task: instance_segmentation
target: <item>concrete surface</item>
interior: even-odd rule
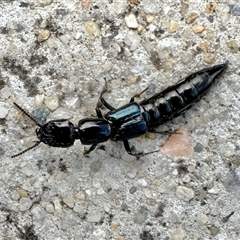
[[[239,51],[240,37],[240,1],[163,0],[83,1],[38,0],[34,1],[13,1],[1,0],[0,5],[0,177],[0,239],[45,239],[49,240],[82,239],[118,239],[206,240],[210,239],[235,240],[240,239],[240,168],[240,113],[239,108],[240,76],[240,55]],[[106,78],[111,91],[104,96],[113,105],[118,107],[128,102],[131,96],[150,85],[150,89],[143,98],[174,84],[180,79],[200,69],[228,61],[228,70],[204,98],[185,114],[162,126],[158,130],[182,130],[187,154],[176,152],[169,156],[160,151],[145,156],[137,160],[126,153],[122,143],[108,142],[104,143],[105,148],[96,149],[87,158],[82,155],[84,146],[78,141],[70,148],[54,148],[43,144],[14,159],[9,157],[29,147],[36,141],[35,124],[14,107],[13,102],[18,103],[40,121],[65,118],[70,119],[76,126],[80,119],[95,116],[94,108]],[[153,151],[169,141],[167,135],[158,134],[130,141],[138,150]]]

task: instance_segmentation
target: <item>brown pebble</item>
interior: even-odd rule
[[[209,14],[213,14],[211,13],[215,12],[217,5],[217,3],[212,1],[213,2],[210,2],[208,6],[206,8],[206,13]]]
[[[231,52],[233,53],[237,53],[239,51],[239,47],[236,40],[229,40],[231,41],[227,42],[227,45]]]
[[[166,155],[169,156],[191,156],[193,152],[192,146],[191,146],[186,129],[184,127],[180,127],[178,131],[170,136],[168,140],[166,142],[162,148],[161,146],[161,152]]]
[[[204,56],[204,61],[208,64],[212,64],[215,60],[215,54],[211,53],[206,53]]]
[[[44,29],[40,30],[40,31],[37,37],[37,41],[40,42],[46,41],[50,36],[50,34],[51,34],[49,30],[45,29]]]
[[[82,8],[86,9],[89,8],[90,4],[91,6],[92,0],[80,0],[82,5]]]
[[[206,42],[201,42],[198,46],[198,48],[202,50],[203,52],[207,52],[208,50],[208,43]]]
[[[194,22],[199,16],[198,14],[193,12],[194,13],[191,13],[187,16],[186,21],[187,24],[190,24]]]
[[[138,4],[139,2],[139,0],[129,0],[130,4]]]
[[[205,29],[206,28],[202,25],[197,25],[192,28],[192,29],[195,34],[201,34]]]

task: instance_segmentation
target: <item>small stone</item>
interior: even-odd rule
[[[65,45],[68,45],[69,43],[69,37],[68,36],[63,34],[63,35],[58,36],[59,40]]]
[[[138,76],[130,76],[129,81],[131,81],[129,82],[133,84],[137,83],[137,82],[139,78]]]
[[[116,230],[119,226],[119,224],[115,222],[111,222],[110,227],[111,230]]]
[[[210,5],[207,5],[206,12],[207,14],[211,14],[215,12],[217,6],[217,2],[212,1],[208,4]]]
[[[204,55],[204,61],[208,64],[212,64],[215,60],[215,54],[213,53],[208,53]]]
[[[63,212],[62,207],[62,206],[59,199],[57,198],[55,198],[53,202],[55,209],[55,210],[58,214],[62,214],[62,210]]]
[[[131,51],[134,51],[138,47],[141,40],[140,36],[136,33],[132,31],[129,31],[126,36],[124,40],[125,44],[129,46]]]
[[[201,34],[205,29],[205,27],[201,25],[197,25],[192,28],[192,29],[195,34]]]
[[[43,221],[46,216],[46,212],[45,211],[41,206],[37,205],[36,205],[32,207],[31,211],[32,217],[34,221]]]
[[[139,0],[127,0],[131,3],[129,4],[133,4],[137,5],[139,2]]]
[[[54,213],[54,207],[52,203],[47,203],[47,204],[45,208],[48,213]]]
[[[46,97],[44,101],[44,102],[49,109],[53,111],[54,110],[58,108],[59,104],[59,98],[56,96],[49,96],[51,97]]]
[[[147,138],[154,140],[156,139],[156,134],[152,132],[147,132],[146,135]]]
[[[44,7],[50,5],[52,2],[52,0],[39,0],[36,2],[36,6],[37,5],[41,7]]]
[[[98,25],[94,22],[90,21],[91,22],[87,22],[85,25],[86,31],[87,32],[89,36],[94,38],[99,36],[100,34],[100,29]]]
[[[169,32],[172,33],[177,31],[179,27],[179,24],[177,22],[173,21],[171,21],[169,28]]]
[[[90,6],[92,2],[92,0],[81,0],[83,10],[84,9],[88,9]]]
[[[230,12],[233,16],[240,16],[240,6],[239,6],[235,4],[229,4]]]
[[[191,173],[195,172],[195,166],[191,164],[189,165],[188,165],[187,169],[189,173]]]
[[[37,94],[35,97],[35,105],[37,106],[41,106],[43,103],[44,99],[44,95],[42,94]]]
[[[74,206],[74,202],[75,202],[73,197],[69,196],[71,197],[67,197],[63,198],[63,202],[70,208],[73,208]]]
[[[97,191],[97,195],[101,195],[105,194],[105,192],[103,188],[101,186]]]
[[[194,196],[194,191],[191,189],[184,186],[178,186],[176,191],[176,195],[181,199],[185,201],[190,201]]]
[[[148,209],[144,207],[142,207],[138,210],[139,211],[135,213],[133,218],[133,222],[137,224],[141,224],[140,225],[144,223],[146,221],[148,213]]]
[[[129,15],[125,16],[125,22],[128,28],[137,29],[138,27],[138,23],[136,18],[134,14],[130,13]]]
[[[100,212],[96,211],[92,211],[88,213],[87,217],[87,221],[89,222],[96,223],[100,221],[102,217],[102,214]]]
[[[191,13],[187,16],[186,21],[187,24],[190,24],[194,22],[199,16],[198,14],[193,12],[194,13]]]
[[[40,30],[40,31],[37,37],[37,41],[41,43],[41,42],[45,41],[49,38],[51,34],[49,30],[47,29],[44,29]]]
[[[210,235],[212,236],[216,236],[219,232],[221,230],[217,227],[213,225],[209,226],[211,227],[208,227],[209,232],[210,230]]]
[[[58,108],[53,112],[50,114],[50,118],[53,119],[69,119],[73,117],[73,112],[68,109],[69,108],[60,107]]]
[[[138,179],[137,181],[139,186],[146,187],[148,184],[146,180],[144,179]]]
[[[0,105],[0,119],[4,119],[7,115],[9,111],[6,107],[5,109],[5,105],[4,107],[5,104],[1,102]]]
[[[19,205],[20,211],[27,211],[32,205],[32,201],[28,198],[21,198],[19,201]]]
[[[20,199],[21,196],[20,195],[18,191],[14,190],[13,189],[11,196],[12,199],[16,201]]]
[[[207,52],[208,50],[208,43],[206,42],[201,42],[198,46],[198,48],[202,50],[203,52]]]
[[[81,191],[77,193],[76,192],[75,196],[77,199],[84,200],[85,198],[84,192]]]
[[[171,238],[169,239],[172,240],[184,240],[186,238],[186,234],[184,230],[181,228],[177,228],[172,234]]]
[[[7,85],[6,86],[2,88],[0,92],[2,97],[2,98],[7,99],[12,95],[11,90]]]
[[[137,190],[138,189],[134,186],[130,188],[129,192],[132,194],[134,194]]]
[[[232,40],[228,42],[227,41],[227,45],[231,52],[233,53],[237,53],[239,51],[239,47],[237,41],[236,40]]]
[[[197,222],[202,225],[203,225],[207,224],[208,220],[208,218],[206,214],[200,213],[199,213],[197,217]]]
[[[18,192],[21,198],[27,198],[28,196],[28,195],[27,191],[23,190],[24,189],[19,189]]]
[[[42,106],[38,107],[35,111],[34,109],[33,115],[34,119],[36,119],[39,123],[44,124],[45,124],[47,120],[47,116],[49,115],[49,111],[48,108],[45,107],[45,106]]]
[[[152,23],[154,21],[155,17],[155,16],[150,14],[146,14],[146,20],[148,23]]]

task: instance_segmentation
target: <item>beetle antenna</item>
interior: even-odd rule
[[[30,150],[34,148],[40,144],[42,142],[40,141],[37,142],[32,146],[24,150],[17,154],[11,156],[11,158],[13,158],[17,157]]]
[[[43,126],[34,118],[25,110],[16,103],[14,102],[12,103],[22,112],[30,119],[34,122],[35,122],[36,125],[40,127]]]

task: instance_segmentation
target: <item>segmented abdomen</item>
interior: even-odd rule
[[[215,81],[218,76],[223,72],[227,65],[227,63],[223,64],[217,65],[210,68],[206,68],[190,75],[176,84],[172,86],[167,88],[163,91],[154,95],[150,98],[140,102],[140,104],[148,114],[150,118],[148,124],[149,128],[157,126],[179,115],[192,106],[196,102],[200,100],[203,95],[209,90],[211,86]]]

